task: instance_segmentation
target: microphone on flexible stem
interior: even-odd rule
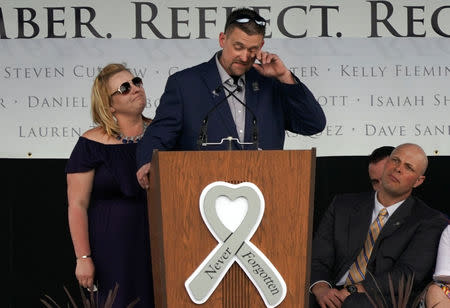
[[[258,137],[258,131],[257,120],[256,116],[252,110],[240,99],[234,94],[236,92],[234,91],[230,91],[227,87],[223,86],[223,88],[229,92],[229,95],[233,96],[238,102],[246,108],[246,110],[250,112],[253,118],[252,119],[252,130],[253,128],[252,135],[252,140],[253,144],[257,147],[255,148],[258,149],[259,138]]]
[[[233,91],[231,91],[227,88],[225,88],[222,83],[215,89],[211,92],[216,96],[219,95],[220,90],[224,88],[229,92],[225,97],[211,108],[206,114],[202,122],[200,129],[199,138],[198,136],[197,144],[199,149],[205,144],[207,143],[207,134],[208,118],[211,113],[219,106],[231,96],[237,97],[233,93],[242,91],[242,87],[238,85],[237,86]]]

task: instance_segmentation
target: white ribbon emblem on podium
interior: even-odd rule
[[[286,284],[280,274],[269,260],[250,240],[257,229],[263,216],[265,205],[263,195],[257,186],[252,183],[247,182],[236,185],[224,182],[215,182],[210,184],[202,191],[199,204],[202,218],[210,231],[219,243],[185,282],[185,286],[192,301],[200,305],[207,301],[235,260],[244,271],[257,289],[267,307],[275,307],[283,301],[286,295]],[[241,222],[234,231],[224,225],[217,212],[216,201],[225,196],[231,203],[239,198],[245,198],[247,202],[247,211]]]

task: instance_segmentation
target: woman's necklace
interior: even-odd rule
[[[143,130],[141,134],[134,136],[126,136],[121,133],[115,138],[125,144],[130,143],[136,143],[140,141],[145,133],[146,130],[149,124],[144,121],[143,122]]]

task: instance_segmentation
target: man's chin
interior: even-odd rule
[[[244,67],[237,69],[235,68],[237,67],[233,68],[232,72],[233,76],[240,76],[244,74],[251,69],[249,68],[251,67]]]

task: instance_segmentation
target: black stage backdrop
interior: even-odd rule
[[[49,294],[61,307],[67,307],[68,299],[62,287],[66,286],[75,298],[79,298],[79,292],[74,275],[75,260],[68,227],[67,214],[66,181],[64,171],[66,159],[0,159],[0,167],[3,171],[2,184],[2,206],[4,210],[1,216],[2,246],[6,248],[6,253],[2,253],[2,263],[7,268],[3,271],[8,277],[4,297],[0,299],[2,307],[21,308],[44,307],[39,300]],[[370,189],[367,173],[367,158],[360,156],[354,157],[318,157],[316,164],[316,177],[314,223],[315,230],[324,212],[336,193],[366,191]],[[431,157],[426,181],[413,193],[433,207],[449,215],[450,206],[444,195],[449,186],[446,180],[450,174],[450,156],[444,157]]]

